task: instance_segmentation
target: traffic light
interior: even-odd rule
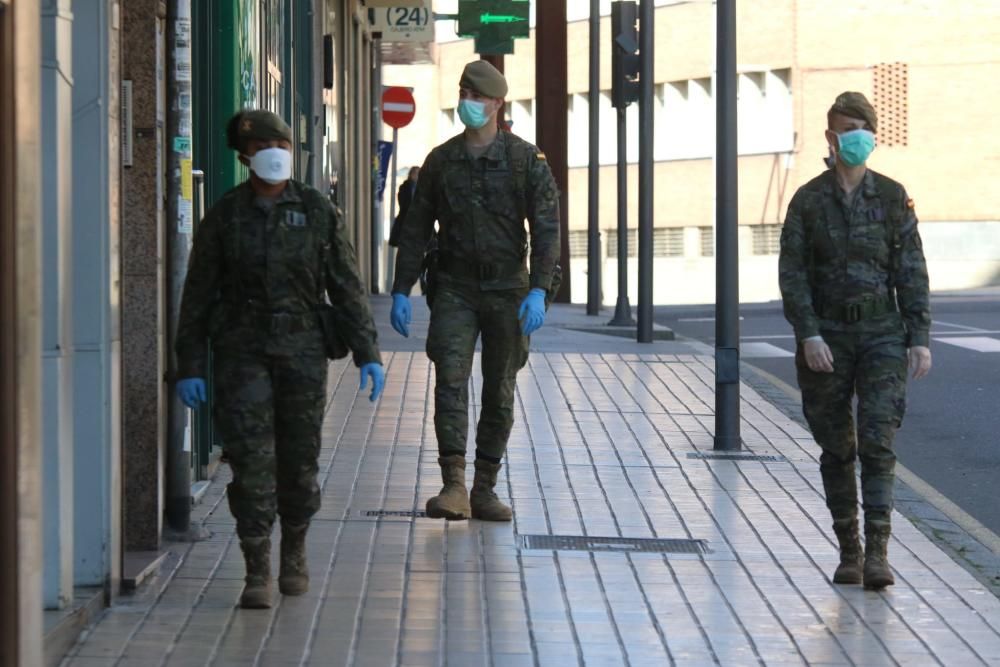
[[[640,67],[640,61],[637,22],[637,3],[632,0],[611,2],[612,34],[612,103],[615,108],[623,109],[638,99],[639,87],[637,79]]]
[[[514,53],[514,39],[528,37],[530,33],[529,18],[530,0],[459,0],[458,13],[458,35],[475,38],[475,51],[480,54],[498,55]]]

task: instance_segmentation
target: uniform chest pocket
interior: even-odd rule
[[[276,245],[281,248],[284,260],[293,262],[303,260],[308,256],[312,256],[315,245],[313,231],[310,227],[307,215],[303,211],[287,210],[278,213],[277,231],[280,238],[280,243]]]

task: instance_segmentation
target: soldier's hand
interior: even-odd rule
[[[832,373],[834,370],[833,363],[834,361],[832,353],[828,345],[821,338],[803,341],[803,350],[807,366],[814,372],[823,372]]]
[[[411,304],[408,296],[401,293],[392,293],[393,302],[390,315],[390,321],[394,330],[405,337],[408,337],[409,325],[411,321]]]
[[[932,357],[929,348],[925,346],[914,346],[909,348],[907,357],[908,367],[914,380],[918,380],[924,377],[930,372],[932,365]]]
[[[370,363],[363,365],[360,369],[360,384],[359,389],[362,390],[366,387],[368,378],[371,377],[372,381],[372,387],[369,400],[373,402],[377,400],[383,390],[385,378],[384,370],[381,364],[377,363]]]
[[[518,317],[522,324],[522,333],[526,336],[530,335],[544,324],[545,316],[545,291],[540,288],[533,288],[523,300],[519,308]]]

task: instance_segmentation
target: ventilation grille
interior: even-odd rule
[[[878,64],[873,69],[874,106],[878,116],[878,126],[877,130],[878,143],[883,146],[908,146],[908,64],[899,62]]]
[[[767,462],[788,462],[784,456],[776,455],[762,455],[747,453],[706,452],[705,452],[689,452],[686,457],[690,459],[713,460],[748,461]]]
[[[657,553],[702,554],[711,553],[707,540],[662,538],[635,538],[557,535],[521,535],[522,549],[544,550],[602,552],[638,552]]]
[[[422,510],[368,510],[361,513],[367,517],[395,517],[418,518],[426,517],[426,512]]]

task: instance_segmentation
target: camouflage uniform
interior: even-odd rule
[[[529,340],[521,333],[517,307],[531,288],[549,289],[559,253],[558,189],[543,154],[536,147],[507,132],[500,132],[491,146],[477,159],[469,154],[462,134],[435,148],[424,163],[400,239],[393,292],[408,294],[420,272],[423,255],[437,219],[439,226],[439,275],[427,342],[427,354],[436,367],[435,428],[441,457],[465,453],[468,429],[468,385],[477,340],[482,332],[483,404],[476,439],[477,451],[499,460],[503,456],[513,421],[513,404],[517,372],[527,361]],[[530,276],[527,268],[528,238],[524,218],[528,218],[531,243]]]
[[[928,275],[912,204],[901,185],[868,169],[857,189],[848,197],[839,186],[833,168],[801,187],[792,198],[782,232],[779,271],[785,314],[799,341],[796,364],[804,412],[816,441],[822,448],[821,469],[828,506],[836,523],[857,515],[857,497],[853,462],[860,457],[862,474],[862,496],[866,526],[888,525],[892,508],[895,457],[892,440],[905,412],[907,347],[927,346],[930,323]],[[834,373],[814,372],[805,363],[802,340],[821,335],[833,354]],[[852,401],[856,392],[858,401],[856,429]]]
[[[320,508],[320,494],[316,479],[322,417],[325,411],[327,364],[317,312],[326,292],[337,313],[356,365],[380,361],[375,329],[353,250],[340,217],[327,198],[305,185],[291,180],[276,201],[257,198],[249,181],[226,193],[198,226],[186,278],[176,345],[180,377],[206,377],[206,339],[211,336],[215,357],[215,424],[225,444],[234,477],[227,491],[240,539],[270,536],[276,512],[290,524],[303,525]]]

